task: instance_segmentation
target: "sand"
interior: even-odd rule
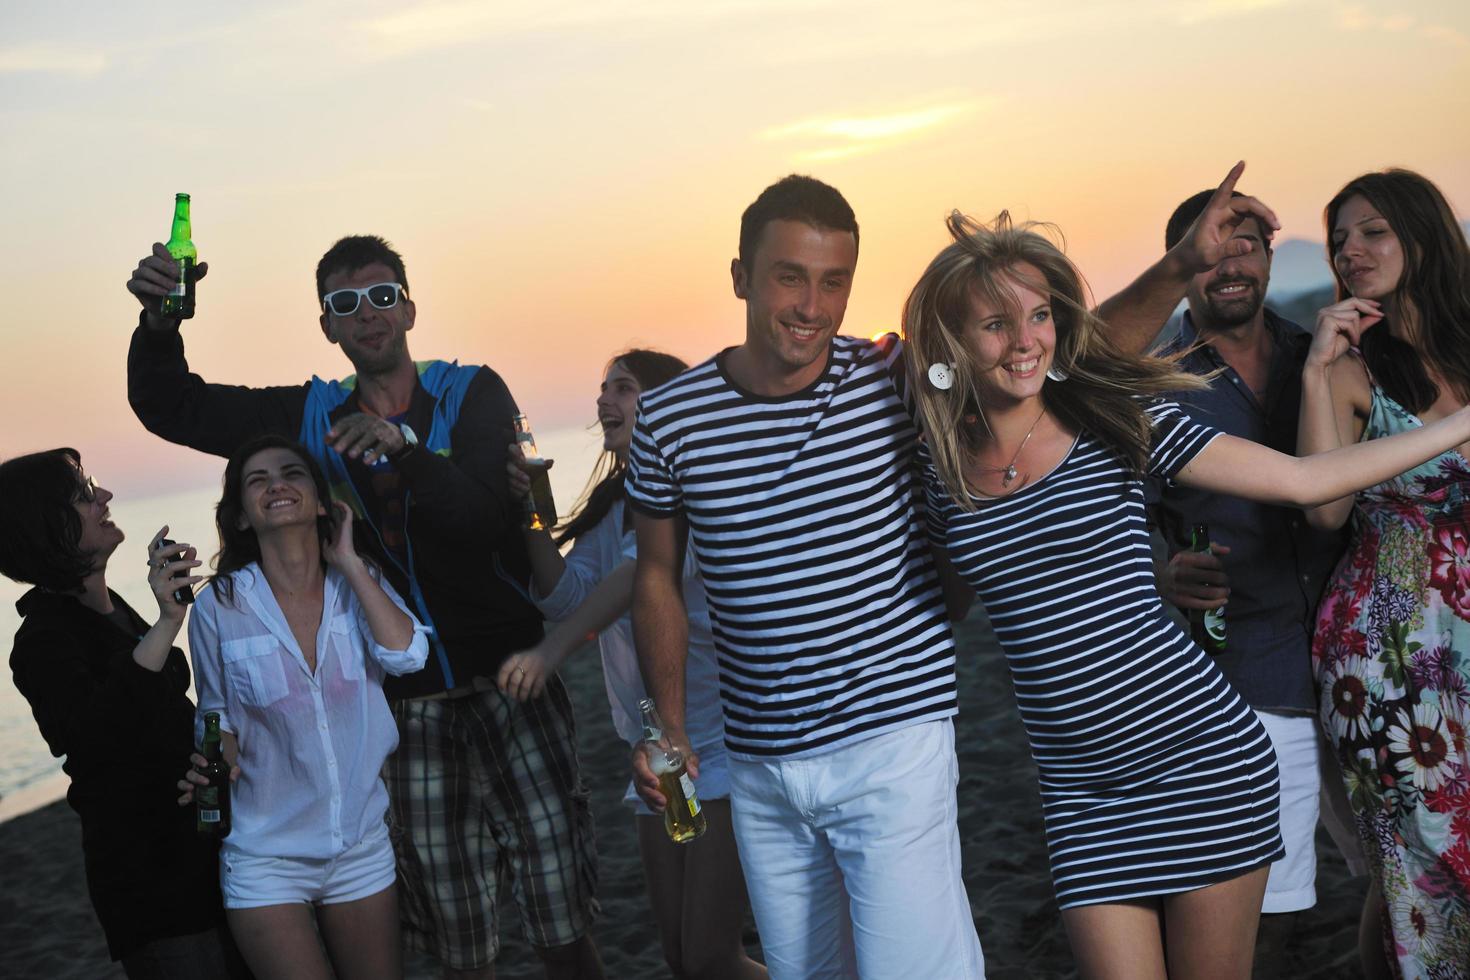
[[[1003,659],[982,614],[959,626],[960,715],[956,724],[960,761],[959,818],[966,883],[992,980],[1075,977],[1050,887],[1036,781]],[[79,822],[62,801],[0,824],[0,976],[8,978],[107,978],[124,976],[107,958],[104,940],[87,899],[81,861]],[[598,657],[589,649],[576,656],[563,673],[578,711],[580,759],[592,793],[600,858],[602,916],[595,931],[610,977],[629,980],[667,977],[644,893],[631,816],[619,803],[626,783],[626,748],[611,729]],[[1323,833],[1319,835],[1319,904],[1304,914],[1277,975],[1303,980],[1336,980],[1357,975],[1355,927],[1366,879],[1353,879]],[[506,980],[542,976],[533,953],[515,934],[505,935],[497,974]],[[409,957],[409,978],[438,977],[438,970],[424,957]],[[747,934],[748,946],[758,955],[758,942],[752,928]]]

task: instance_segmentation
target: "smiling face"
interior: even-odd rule
[[[636,416],[637,401],[642,389],[635,377],[621,363],[615,361],[607,370],[596,404],[598,421],[603,431],[603,448],[626,460]]]
[[[1045,381],[1045,373],[1051,365],[1056,341],[1056,332],[1050,297],[1026,283],[1045,283],[1042,272],[1030,263],[1019,263],[998,279],[1004,302],[997,302],[973,287],[970,291],[970,309],[961,334],[971,356],[979,397],[984,407],[1001,409],[1015,406],[1039,396]]]
[[[1261,312],[1270,276],[1271,252],[1257,222],[1252,218],[1241,223],[1233,238],[1249,241],[1253,248],[1246,255],[1227,258],[1212,269],[1193,277],[1186,293],[1192,318],[1198,327],[1206,331],[1230,329],[1252,321]]]
[[[326,513],[325,506],[319,498],[315,482],[308,466],[296,453],[284,448],[272,447],[252,454],[241,469],[241,514],[239,520],[240,530],[253,529],[258,536],[274,529],[305,524],[314,527],[318,517]]]
[[[1356,298],[1382,300],[1393,296],[1403,278],[1406,261],[1402,244],[1385,217],[1363,195],[1354,195],[1343,202],[1337,212],[1331,234],[1331,241],[1334,269],[1350,293]]]
[[[73,502],[80,521],[80,534],[77,545],[80,552],[92,559],[94,569],[103,568],[112,554],[125,538],[123,531],[112,522],[109,507],[113,494],[104,488],[89,482],[87,476],[78,465],[77,470],[78,487],[77,495]]]
[[[746,302],[747,316],[746,349],[768,379],[794,391],[814,382],[824,368],[830,341],[841,325],[851,289],[858,247],[853,233],[820,228],[799,221],[773,220],[764,226],[748,268],[737,259],[731,265],[735,295]]]
[[[410,360],[405,335],[414,325],[415,307],[405,294],[400,293],[395,304],[387,310],[378,309],[365,297],[361,297],[356,311],[345,317],[324,310],[320,318],[321,329],[328,340],[340,346],[358,373],[368,375],[389,373]],[[339,270],[324,278],[323,295],[345,288],[363,288],[379,283],[396,282],[398,278],[386,264],[373,263],[355,271]]]

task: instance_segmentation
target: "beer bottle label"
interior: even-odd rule
[[[1210,640],[1215,643],[1223,646],[1226,639],[1226,627],[1223,609],[1218,608],[1211,610],[1207,610],[1204,615],[1203,620],[1204,631]]]
[[[199,810],[199,818],[201,822],[210,823],[218,823],[220,820],[220,811],[216,809],[209,810]]]
[[[687,800],[691,816],[696,815],[700,812],[700,807],[693,782],[686,772],[681,774],[679,778],[681,788]]]

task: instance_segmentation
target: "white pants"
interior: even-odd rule
[[[1270,866],[1262,913],[1294,912],[1312,907],[1316,902],[1315,882],[1316,864],[1315,835],[1318,822],[1321,785],[1319,758],[1320,737],[1316,718],[1308,715],[1288,715],[1259,710],[1257,714],[1269,736],[1278,760],[1280,787],[1280,827],[1285,846],[1285,856]]]
[[[983,957],[962,878],[956,802],[957,769],[953,725],[948,719],[918,724],[812,757],[764,760],[730,759],[731,797],[735,832],[766,963],[773,979],[941,977],[957,980],[983,977]]]

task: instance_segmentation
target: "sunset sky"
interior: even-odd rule
[[[598,374],[609,354],[633,344],[657,346],[696,361],[743,336],[742,310],[728,288],[740,211],[767,183],[795,170],[835,183],[857,209],[863,252],[844,331],[865,335],[893,325],[906,291],[943,239],[942,217],[952,208],[1057,221],[1097,293],[1107,295],[1158,256],[1166,217],[1182,197],[1218,181],[1237,158],[1249,161],[1243,187],[1275,205],[1287,236],[1321,239],[1321,206],[1348,177],[1393,164],[1420,170],[1440,184],[1462,218],[1470,213],[1470,7],[1460,0],[1393,5],[1310,0],[1187,0],[1183,2],[870,2],[810,0],[475,2],[159,4],[10,0],[0,12],[0,191],[5,225],[0,261],[12,276],[0,411],[9,421],[0,456],[68,442],[114,490],[135,495],[215,481],[220,465],[148,437],[125,404],[124,358],[137,307],[123,284],[152,241],[166,239],[174,191],[193,194],[195,243],[212,268],[185,336],[192,365],[212,381],[281,384],[346,373],[346,360],[319,335],[312,272],[321,252],[344,233],[382,233],[403,251],[419,314],[410,345],[416,357],[448,356],[496,367],[540,430],[590,422]]]

